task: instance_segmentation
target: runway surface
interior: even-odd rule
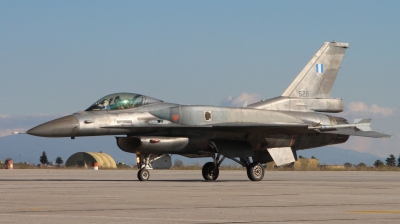
[[[150,182],[140,182],[136,180],[136,170],[77,170],[35,169],[33,170],[0,170],[0,223],[144,223],[344,223],[397,223],[400,219],[400,172],[344,172],[312,171],[308,172],[290,171],[267,171],[262,182],[250,182],[244,171],[220,171],[219,180],[212,182],[202,181],[201,171],[151,170]]]

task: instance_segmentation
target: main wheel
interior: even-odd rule
[[[207,180],[216,180],[218,178],[219,172],[219,168],[215,166],[213,162],[208,162],[203,166],[202,170],[202,174],[204,179]]]
[[[150,175],[149,171],[146,169],[140,169],[138,172],[137,176],[140,181],[147,181],[149,179]]]
[[[247,172],[248,178],[252,181],[261,181],[263,179],[264,175],[264,170],[263,166],[259,163],[251,163],[247,168]]]

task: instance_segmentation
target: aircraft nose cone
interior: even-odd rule
[[[56,119],[37,126],[27,131],[27,134],[44,137],[72,137],[76,136],[79,128],[79,123],[77,118],[71,115]]]

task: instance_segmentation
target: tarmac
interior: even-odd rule
[[[203,181],[200,170],[152,170],[150,180],[146,182],[137,181],[136,170],[97,170],[48,169],[16,170],[0,170],[0,223],[344,223],[398,223],[400,219],[400,172],[322,171],[266,171],[263,182],[251,182],[244,171],[221,170],[218,181]]]

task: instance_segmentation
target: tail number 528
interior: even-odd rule
[[[299,91],[299,97],[309,97],[309,91]]]

